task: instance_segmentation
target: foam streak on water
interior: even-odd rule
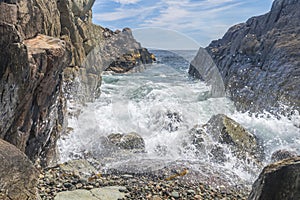
[[[293,121],[283,118],[279,120],[274,117],[256,117],[240,113],[236,111],[232,102],[227,97],[217,98],[210,98],[210,88],[201,81],[191,80],[187,75],[187,64],[177,65],[178,67],[162,64],[156,64],[147,68],[144,72],[124,75],[103,75],[102,92],[100,99],[93,103],[88,104],[82,111],[78,118],[69,119],[69,126],[73,128],[73,132],[59,141],[62,162],[92,152],[100,155],[104,150],[100,141],[102,137],[114,133],[123,133],[136,132],[144,138],[146,146],[146,154],[136,155],[133,160],[144,159],[168,162],[179,160],[194,163],[206,163],[210,161],[206,154],[196,155],[192,147],[187,150],[183,148],[183,142],[188,136],[188,131],[197,124],[204,125],[213,115],[222,113],[227,115],[243,125],[264,142],[266,156],[268,161],[272,152],[278,149],[291,149],[299,153],[300,141],[299,129],[295,126]],[[222,165],[212,164],[210,165],[226,169],[231,170],[242,178],[252,181],[253,177],[236,165],[240,162],[228,152],[227,156],[231,157],[230,161]],[[106,163],[113,166],[124,162],[119,160]],[[132,157],[125,158],[129,161]],[[215,143],[208,140],[207,142]]]

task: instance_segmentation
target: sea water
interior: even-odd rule
[[[223,164],[213,163],[205,153],[201,155],[196,154],[193,147],[187,149],[182,143],[188,136],[190,130],[196,125],[203,125],[215,114],[225,114],[242,125],[250,132],[256,135],[259,140],[263,142],[265,157],[264,164],[270,163],[271,154],[278,149],[286,149],[300,153],[300,130],[297,126],[300,120],[298,114],[289,118],[272,116],[267,113],[258,115],[237,112],[233,102],[227,97],[211,98],[210,92],[211,86],[201,81],[192,78],[187,74],[191,59],[195,56],[196,51],[171,52],[167,51],[153,51],[159,62],[148,66],[141,72],[122,74],[116,74],[104,73],[101,89],[101,97],[94,102],[83,107],[79,116],[69,119],[70,133],[61,137],[59,141],[59,149],[62,162],[77,158],[93,156],[105,161],[105,168],[118,167],[130,163],[135,163],[134,168],[142,168],[149,167],[158,168],[175,161],[188,163],[195,168],[204,164],[210,168],[222,169],[238,176],[242,179],[251,182],[257,177],[261,169],[250,172],[238,165],[239,159],[227,152],[230,158]],[[145,142],[145,153],[123,156],[111,154],[103,146],[102,139],[113,133],[129,133],[135,132],[142,136]],[[216,141],[205,141],[207,146]]]

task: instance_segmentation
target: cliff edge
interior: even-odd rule
[[[250,18],[247,22],[236,25],[229,29],[222,39],[212,41],[206,50],[211,56],[220,72],[222,78],[227,92],[235,103],[238,109],[242,111],[261,112],[265,110],[275,113],[279,111],[284,111],[287,115],[292,109],[300,111],[300,11],[300,1],[296,0],[275,0],[273,4],[270,12],[264,15]],[[192,65],[190,69],[190,74],[197,76]],[[292,108],[287,110],[282,109],[282,104]]]

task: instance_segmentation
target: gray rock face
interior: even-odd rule
[[[272,164],[264,168],[258,179],[253,184],[251,193],[248,199],[251,200],[296,200],[300,199],[300,180],[299,176],[300,172],[300,157],[295,157]]]
[[[300,8],[300,2],[296,0],[275,0],[270,12],[261,16],[250,18],[247,22],[236,25],[230,28],[223,38],[212,42],[206,49],[211,56],[218,68],[223,79],[225,87],[238,108],[242,111],[262,112],[265,109],[271,111],[278,112],[281,103],[290,106],[299,111],[300,109],[300,48],[300,13],[298,12]]]
[[[262,154],[262,148],[259,143],[256,137],[239,124],[230,118],[222,114],[220,114],[212,117],[207,124],[207,132],[212,135],[215,140],[223,144],[227,144],[231,146],[233,151],[238,157],[242,157],[246,159],[253,157],[259,159],[257,160],[262,160],[263,155]]]
[[[14,146],[0,139],[0,161],[1,165],[0,170],[0,199],[8,200],[12,199],[16,200],[21,199],[35,200],[37,197],[36,185],[38,177],[38,173],[31,162],[26,156],[26,155]]]

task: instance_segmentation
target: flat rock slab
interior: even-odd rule
[[[116,200],[120,199],[125,198],[125,193],[119,191],[122,190],[122,191],[126,190],[126,187],[114,186],[107,186],[109,187],[98,188],[90,190],[83,190],[83,189],[71,191],[63,192],[58,193],[54,200]]]

